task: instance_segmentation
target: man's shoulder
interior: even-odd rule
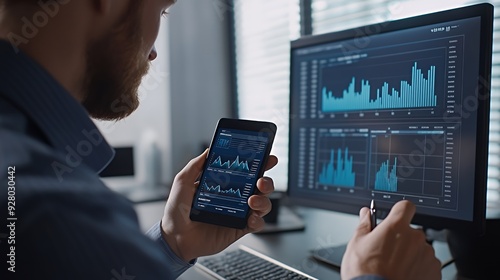
[[[139,223],[132,204],[124,197],[114,192],[105,186],[94,171],[84,165],[71,167],[72,171],[67,173],[62,177],[58,177],[54,163],[66,164],[64,155],[26,135],[0,128],[0,178],[12,176],[12,192],[0,192],[0,204],[7,205],[7,200],[14,203],[16,242],[16,268],[23,279],[32,279],[36,276],[46,279],[91,279],[103,275],[113,276],[112,272],[128,264],[127,268],[130,273],[147,274],[142,267],[132,269],[133,263],[138,263],[141,257],[153,259],[157,268],[162,268],[162,255],[153,242],[140,231]],[[6,220],[7,210],[0,217]],[[154,273],[169,273],[157,269]],[[8,174],[9,166],[13,172]],[[14,201],[6,196],[15,197]]]
[[[15,170],[16,178],[17,192],[19,196],[31,196],[44,193],[56,192],[60,194],[82,193],[97,193],[108,196],[117,196],[117,194],[110,190],[101,180],[97,174],[82,162],[72,159],[70,155],[59,152],[42,142],[25,134],[5,129],[0,128],[0,171]]]
[[[64,177],[58,176],[57,168],[64,168],[69,173],[73,173],[74,169],[78,169],[85,172],[84,166],[79,166],[75,165],[71,167],[66,165],[62,166],[61,162],[65,162],[64,155],[43,142],[24,133],[0,127],[0,150],[1,159],[0,164],[1,169],[7,168],[7,166],[16,166],[17,169],[22,170],[27,174],[37,176],[43,176],[47,180],[54,180],[63,181]]]
[[[56,149],[40,138],[23,128],[19,128],[9,122],[30,123],[27,117],[21,110],[12,105],[0,96],[0,108],[9,108],[0,112],[0,172],[7,172],[8,169],[15,170],[17,190],[15,195],[26,198],[53,193],[69,196],[76,193],[85,194],[89,197],[91,193],[103,196],[117,196],[120,201],[124,199],[105,186],[95,171],[88,167],[79,155],[64,152]],[[4,177],[0,173],[0,178]],[[1,199],[4,194],[0,194]],[[28,124],[25,128],[31,126]]]
[[[26,114],[22,112],[22,110],[16,106],[11,102],[3,96],[2,92],[0,92],[0,129],[7,129],[13,131],[21,131],[25,130],[29,122]]]
[[[48,205],[52,208],[67,209],[74,209],[78,212],[85,208],[99,207],[121,209],[135,218],[135,214],[129,201],[124,197],[112,191],[104,184],[96,173],[82,164],[69,166],[66,160],[66,155],[57,152],[50,147],[24,134],[0,128],[0,171],[6,174],[10,169],[15,187],[16,200],[20,201],[19,210],[31,212],[44,205]],[[7,192],[0,194],[0,200],[6,199]]]

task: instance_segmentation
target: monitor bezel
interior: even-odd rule
[[[351,29],[315,35],[310,35],[291,41],[290,56],[290,68],[294,67],[294,59],[293,52],[299,48],[308,47],[308,46],[385,33],[397,30],[480,16],[481,22],[479,69],[479,78],[477,84],[478,95],[485,98],[478,98],[477,117],[477,134],[474,198],[473,214],[472,221],[468,221],[425,215],[417,212],[411,223],[438,230],[443,229],[467,229],[479,234],[484,233],[486,218],[486,205],[488,154],[491,80],[491,61],[493,33],[493,6],[487,2],[413,17],[367,25]],[[358,214],[360,209],[358,205],[335,203],[309,198],[297,197],[290,193],[292,187],[290,177],[292,167],[291,160],[288,161],[288,176],[287,199],[293,205],[297,205],[323,209],[350,214]],[[294,85],[292,77],[293,73],[290,70],[290,86],[289,147],[292,139],[292,123],[295,117],[292,112],[293,102],[292,94]],[[384,219],[391,208],[379,207],[378,212],[378,218]],[[293,151],[289,148],[288,155],[289,159],[293,158]]]

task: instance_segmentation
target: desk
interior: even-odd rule
[[[305,230],[292,232],[260,234],[248,234],[229,247],[225,250],[233,250],[239,244],[244,244],[262,253],[320,279],[340,279],[339,269],[311,258],[310,251],[315,249],[342,244],[349,240],[358,222],[358,216],[301,207],[292,209],[305,220],[306,226]],[[145,230],[161,218],[163,211],[164,202],[156,202],[152,203],[145,203],[136,205],[141,227]],[[180,280],[204,279],[215,279],[196,268],[196,266],[179,277]],[[446,242],[436,241],[433,244],[439,259],[445,260],[450,256]],[[461,279],[456,277],[456,267],[452,264],[443,269],[443,279],[450,280]]]

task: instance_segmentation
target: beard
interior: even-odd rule
[[[92,45],[87,52],[87,65],[83,87],[84,96],[82,103],[92,118],[103,120],[119,120],[128,116],[138,108],[139,104],[138,90],[143,77],[148,72],[150,65],[149,60],[144,56],[145,50],[141,32],[140,17],[142,10],[138,7],[142,1],[132,1],[131,6],[125,17],[118,26],[111,31],[109,35]]]

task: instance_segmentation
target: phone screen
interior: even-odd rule
[[[214,137],[204,170],[200,180],[200,184],[192,208],[201,211],[216,213],[223,215],[232,216],[236,218],[246,218],[249,208],[247,202],[248,198],[253,194],[256,182],[263,172],[262,168],[271,145],[273,134],[260,131],[251,131],[235,129],[218,128],[215,133]]]

